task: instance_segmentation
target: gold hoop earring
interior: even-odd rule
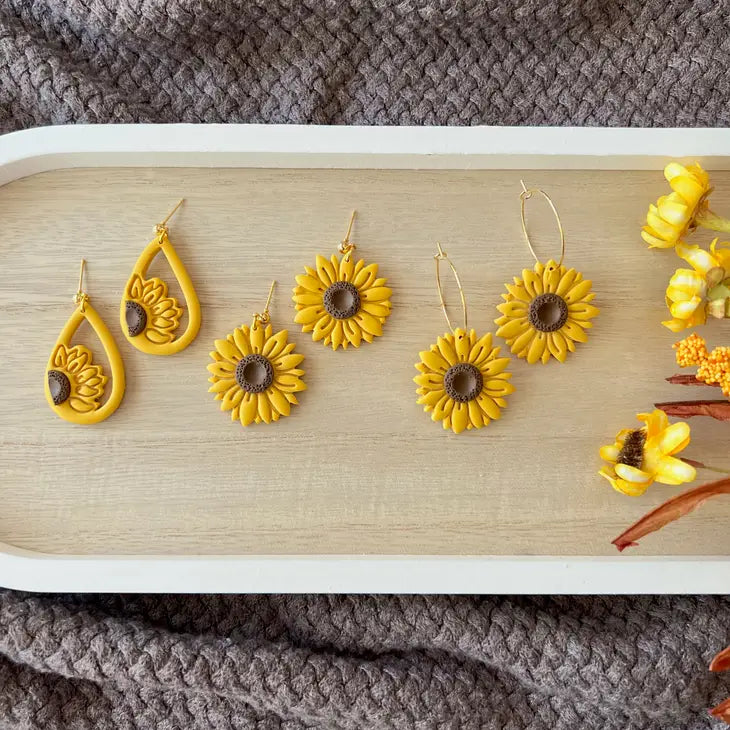
[[[73,300],[76,306],[57,339],[47,365],[44,390],[48,404],[57,415],[67,421],[83,425],[91,425],[104,420],[117,410],[122,400],[125,389],[125,375],[123,362],[114,338],[101,317],[91,304],[90,300],[83,288],[85,260],[81,260],[78,289]],[[112,391],[105,403],[100,404],[108,378],[103,372],[101,365],[93,363],[92,351],[82,345],[72,345],[70,340],[85,319],[95,332],[106,354],[111,369]]]
[[[450,429],[455,433],[485,426],[501,417],[501,411],[507,404],[504,397],[515,391],[509,380],[512,374],[506,371],[510,361],[508,357],[498,357],[500,348],[492,346],[492,333],[487,333],[478,338],[474,329],[467,331],[468,317],[465,294],[456,267],[438,243],[435,257],[436,281],[440,304],[450,331],[446,333],[426,350],[419,353],[420,360],[415,366],[419,373],[413,380],[417,384],[418,404],[424,405],[424,412],[430,412],[433,421],[441,421],[444,429]],[[460,295],[463,315],[463,327],[454,328],[449,316],[441,285],[440,268],[441,261],[447,262],[455,278]]]
[[[295,352],[295,344],[287,343],[288,335],[287,329],[274,332],[270,323],[269,307],[276,282],[272,282],[263,312],[254,314],[251,326],[242,325],[224,338],[215,341],[215,350],[209,354],[214,361],[206,367],[211,374],[209,392],[214,393],[222,411],[231,411],[231,421],[239,421],[243,427],[255,423],[270,423],[290,414],[290,407],[298,403],[295,393],[305,390],[306,386],[301,378],[304,372],[299,366],[305,357]]]
[[[322,340],[325,346],[331,345],[333,350],[351,345],[356,348],[364,341],[370,343],[377,336],[382,335],[382,327],[391,311],[391,289],[386,286],[386,279],[378,276],[378,265],[374,263],[366,265],[364,259],[354,262],[352,255],[357,246],[349,240],[356,212],[352,211],[346,235],[338,248],[342,258],[332,255],[330,260],[317,254],[315,269],[305,266],[305,274],[296,275],[297,286],[293,290],[293,299],[297,312],[295,319],[305,333],[311,332],[313,341]]]
[[[505,339],[513,354],[531,364],[541,362],[545,365],[552,357],[564,363],[568,352],[575,352],[575,342],[587,342],[586,330],[593,326],[590,320],[599,314],[600,310],[589,303],[594,299],[591,281],[584,279],[581,273],[563,266],[565,251],[565,233],[557,210],[552,200],[546,192],[538,188],[527,189],[521,180],[523,190],[520,194],[522,231],[529,249],[536,261],[533,269],[523,269],[521,278],[514,277],[514,284],[506,284],[507,293],[501,295],[505,302],[496,306],[501,316],[494,320],[498,326],[497,335]],[[561,253],[559,261],[550,260],[545,264],[541,263],[532,245],[527,228],[525,212],[525,202],[537,194],[541,195],[548,203],[556,219],[561,241]]]

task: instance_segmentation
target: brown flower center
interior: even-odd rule
[[[129,336],[133,337],[138,335],[145,330],[147,322],[147,315],[145,310],[139,303],[127,300],[125,308],[125,319],[128,329]]]
[[[252,393],[262,393],[273,383],[274,373],[273,366],[267,358],[259,354],[251,354],[244,357],[238,362],[235,372],[235,378],[239,385],[245,392]]]
[[[528,318],[531,325],[537,330],[541,332],[553,332],[558,330],[566,323],[568,316],[568,306],[564,299],[556,294],[552,293],[544,293],[535,297],[530,304],[528,314]]]
[[[444,379],[444,389],[451,399],[458,402],[467,402],[473,400],[481,393],[483,386],[483,377],[478,368],[471,364],[467,363],[457,363],[449,368],[445,374]]]
[[[336,319],[341,320],[347,319],[355,315],[359,311],[361,303],[360,295],[357,289],[352,283],[344,281],[337,281],[330,285],[323,294],[323,304],[325,309],[329,315]]]
[[[69,398],[71,389],[69,380],[65,373],[55,370],[50,370],[47,374],[49,388],[54,405],[60,405]]]
[[[628,435],[617,457],[617,462],[640,469],[643,461],[643,449],[646,439],[646,432],[642,429],[636,429]]]

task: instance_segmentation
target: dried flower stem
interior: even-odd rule
[[[695,416],[706,416],[714,418],[721,421],[730,421],[730,401],[726,400],[699,400],[695,401],[682,401],[659,403],[655,404],[655,408],[661,409],[669,416],[684,418],[689,418]]]
[[[657,530],[696,509],[708,499],[719,494],[730,494],[730,478],[726,478],[717,481],[702,485],[671,498],[646,514],[612,541],[619,551],[638,545],[637,540]]]

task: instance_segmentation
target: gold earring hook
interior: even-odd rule
[[[443,314],[452,333],[455,331],[448,314],[445,300],[443,294],[440,273],[440,261],[445,260],[451,269],[455,279],[460,295],[464,322],[463,327],[466,331],[467,325],[467,308],[464,291],[457,271],[453,263],[449,258],[446,252],[443,251],[441,244],[437,242],[437,246],[438,252],[434,255],[436,271],[436,279],[439,298]]]
[[[353,210],[350,218],[348,227],[345,236],[340,244],[338,248],[339,252],[343,254],[346,254],[356,249],[356,245],[349,241],[352,230],[354,221],[356,214],[356,210]]]
[[[538,264],[539,259],[534,250],[527,230],[525,210],[525,202],[535,194],[541,194],[549,205],[555,217],[559,232],[561,241],[561,254],[558,266],[562,265],[565,254],[565,236],[560,217],[556,208],[552,200],[547,193],[538,188],[527,189],[523,180],[519,180],[523,189],[520,194],[521,212],[521,222],[523,234],[530,251]]]
[[[84,306],[89,297],[83,290],[83,279],[86,261],[82,257],[80,267],[78,288],[76,293],[73,298],[74,303],[80,306],[82,313],[84,310]]]
[[[158,223],[155,227],[156,232],[160,233],[167,230],[167,223],[180,207],[184,201],[184,199],[180,199],[173,209],[170,212],[161,223]]]
[[[254,313],[252,328],[255,329],[257,324],[266,325],[270,322],[270,316],[269,309],[276,281],[274,280],[271,284],[265,306],[264,310],[260,313]]]

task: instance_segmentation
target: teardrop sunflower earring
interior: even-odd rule
[[[242,325],[223,339],[215,340],[215,350],[209,354],[214,362],[206,366],[211,374],[209,392],[215,393],[215,400],[221,401],[221,411],[231,411],[231,421],[239,421],[243,427],[254,423],[269,423],[290,414],[290,407],[298,403],[295,393],[306,389],[306,385],[301,379],[304,371],[298,367],[304,359],[303,355],[294,352],[295,344],[287,343],[288,333],[286,329],[274,333],[270,321],[269,308],[275,283],[272,282],[264,311],[254,314],[251,326]]]
[[[346,235],[338,249],[342,256],[340,260],[334,253],[329,261],[321,255],[316,255],[316,270],[305,266],[305,274],[296,275],[297,286],[293,290],[293,299],[297,312],[295,319],[305,333],[312,332],[313,341],[323,340],[325,346],[347,349],[348,345],[358,348],[362,341],[370,343],[377,336],[382,335],[382,326],[391,311],[391,289],[385,286],[386,279],[377,277],[378,265],[374,263],[366,265],[364,260],[353,261],[352,255],[357,246],[349,240],[356,212],[353,210]]]
[[[453,263],[438,243],[435,256],[437,289],[442,310],[450,331],[446,333],[426,350],[419,353],[420,361],[415,366],[419,373],[414,379],[419,397],[416,403],[424,405],[424,412],[431,412],[432,421],[441,421],[444,429],[450,429],[457,434],[466,429],[480,428],[501,417],[501,409],[507,406],[505,396],[515,391],[509,380],[512,374],[506,371],[510,361],[508,357],[498,358],[500,347],[492,347],[492,333],[487,333],[478,338],[474,329],[467,331],[467,305],[459,276]],[[460,295],[463,314],[463,327],[454,329],[449,317],[442,289],[440,275],[440,264],[442,260],[447,262],[455,278]]]
[[[513,354],[531,364],[541,361],[544,365],[552,357],[564,363],[568,352],[575,352],[575,342],[587,342],[586,329],[592,327],[590,320],[599,314],[600,310],[589,303],[594,299],[591,280],[583,279],[581,272],[563,266],[565,251],[565,234],[556,208],[549,195],[539,188],[527,189],[521,180],[522,190],[520,195],[522,231],[529,249],[536,261],[533,270],[523,269],[522,278],[514,277],[514,284],[506,284],[507,293],[501,295],[505,301],[496,307],[502,315],[494,321],[499,327],[496,334],[505,339]],[[551,259],[545,265],[540,262],[531,243],[526,224],[525,203],[535,194],[541,194],[549,205],[556,219],[561,241],[561,254],[558,263]]]
[[[83,290],[83,279],[85,262],[82,258],[77,292],[74,297],[76,308],[69,318],[56,341],[47,365],[44,388],[47,401],[52,410],[60,417],[69,422],[85,425],[95,424],[109,417],[120,405],[125,389],[125,374],[122,360],[113,336]],[[94,364],[91,351],[83,345],[71,345],[75,332],[85,319],[98,336],[111,368],[112,390],[104,405],[100,403],[108,379],[100,365]]]
[[[182,198],[165,219],[155,226],[155,237],[145,248],[137,260],[125,287],[120,309],[120,323],[127,340],[142,352],[155,355],[170,355],[185,349],[197,336],[201,322],[200,304],[189,274],[169,239],[167,223],[183,202]],[[166,282],[156,277],[145,279],[146,272],[153,259],[160,251],[164,254],[180,286],[188,308],[188,322],[186,330],[179,338],[175,339],[175,332],[178,328],[183,311],[176,299],[168,295],[168,287]]]

